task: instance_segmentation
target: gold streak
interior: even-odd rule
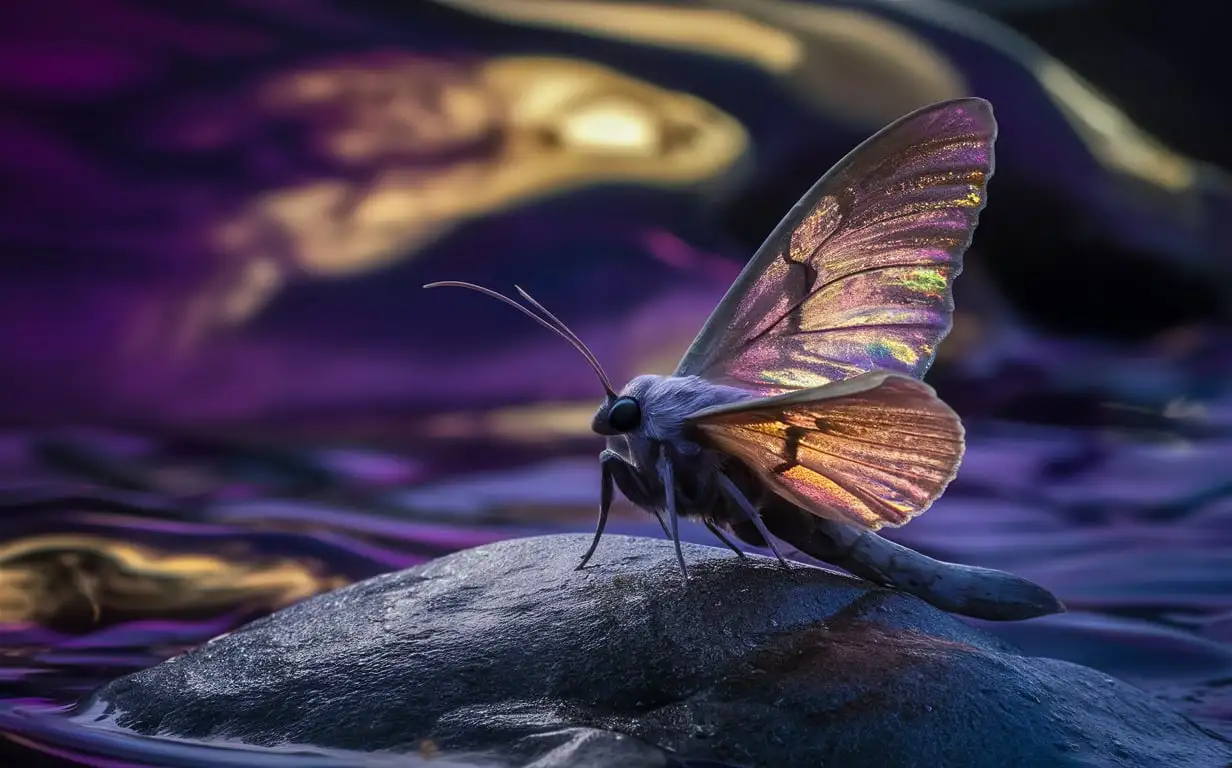
[[[667,90],[589,61],[559,57],[503,57],[471,65],[395,51],[346,57],[276,74],[251,89],[249,112],[294,127],[323,172],[296,185],[268,190],[249,200],[237,213],[213,224],[213,246],[222,254],[225,267],[194,296],[181,302],[170,333],[187,349],[216,327],[241,323],[257,315],[286,284],[297,279],[329,279],[380,270],[411,257],[447,233],[469,221],[543,197],[593,185],[626,182],[671,188],[701,184],[729,170],[748,148],[748,134],[735,118],[687,92]],[[212,130],[235,133],[243,127],[222,125]]]
[[[594,34],[731,57],[751,61],[771,71],[786,72],[795,68],[803,58],[802,46],[797,38],[783,31],[738,14],[718,9],[642,4],[595,2],[543,2],[519,0],[436,0],[443,4],[509,21],[567,30],[584,30]]]
[[[155,617],[179,610],[226,609],[241,605],[271,610],[346,584],[345,578],[319,575],[308,564],[290,559],[228,559],[212,554],[167,554],[127,542],[89,535],[44,535],[13,541],[0,546],[0,623],[49,622],[72,610],[77,600],[87,601],[94,622],[111,609]]]
[[[379,269],[406,258],[459,224],[546,195],[593,184],[624,181],[676,187],[702,182],[726,170],[747,150],[748,135],[733,117],[688,94],[665,90],[589,61],[549,57],[499,57],[467,70],[445,62],[399,54],[333,63],[276,76],[259,88],[261,111],[299,124],[312,135],[316,150],[339,167],[339,173],[260,195],[235,218],[219,224],[216,241],[219,248],[261,266],[245,270],[217,311],[228,318],[248,318],[282,284],[284,271],[315,277],[344,276]],[[450,150],[459,158],[443,165],[424,162]],[[435,95],[425,104],[425,91]]]
[[[941,51],[909,28],[860,10],[827,7],[805,2],[774,0],[728,0],[722,10],[694,4],[677,5],[580,0],[435,0],[443,4],[513,23],[565,30],[684,51],[704,53],[749,62],[779,77],[821,111],[879,127],[918,107],[968,94],[969,89],[961,72]]]
[[[600,401],[596,399],[584,402],[559,402],[507,407],[484,412],[454,412],[434,417],[425,424],[425,434],[430,437],[464,439],[483,437],[493,437],[520,442],[548,442],[564,438],[592,436],[591,422]]]
[[[1046,91],[1074,128],[1089,150],[1105,165],[1171,191],[1179,191],[1189,188],[1195,183],[1197,172],[1192,160],[1173,151],[1135,125],[1125,114],[1076,73],[1054,59],[1044,58],[1036,69],[1036,74]]]

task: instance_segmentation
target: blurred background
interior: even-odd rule
[[[971,446],[959,479],[928,514],[889,536],[940,558],[1013,570],[1053,589],[1071,613],[996,630],[1028,651],[1093,665],[1147,688],[1211,729],[1232,734],[1232,176],[1232,102],[1215,4],[1192,0],[851,0],[644,0],[219,0],[210,4],[145,0],[41,0],[0,9],[0,681],[0,733],[21,764],[172,765],[140,743],[105,743],[48,715],[108,678],[154,663],[303,597],[469,546],[512,536],[593,529],[601,443],[588,430],[600,394],[590,371],[570,346],[494,301],[457,291],[421,291],[429,280],[466,279],[505,291],[518,282],[586,339],[615,380],[670,371],[742,265],[791,205],[834,161],[883,125],[926,103],[972,94],[992,101],[1001,127],[989,202],[956,289],[956,324],[927,380],[965,417]],[[609,531],[659,535],[653,519],[622,504]]]

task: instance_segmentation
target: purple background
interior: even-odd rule
[[[1088,663],[1143,686],[1215,729],[1232,730],[1232,482],[1232,338],[1232,247],[1228,88],[1205,5],[1176,1],[1165,19],[1141,2],[840,3],[611,4],[595,13],[566,0],[410,3],[232,0],[212,4],[50,0],[0,10],[0,392],[0,647],[1,729],[47,744],[157,765],[206,761],[72,730],[27,708],[68,702],[106,678],[159,660],[305,595],[499,537],[591,528],[598,487],[589,415],[599,397],[592,374],[570,347],[488,298],[419,287],[440,278],[526,288],[587,340],[614,379],[669,370],[746,259],[799,195],[840,156],[886,122],[929,101],[974,93],[993,102],[1001,129],[990,199],[957,289],[957,324],[928,379],[967,421],[971,448],[958,480],[930,513],[891,536],[939,557],[1009,569],[1049,586],[1072,608],[1068,615],[997,629],[1029,651]],[[658,525],[624,505],[612,529],[654,535]]]

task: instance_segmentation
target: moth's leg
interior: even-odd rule
[[[637,506],[655,517],[665,535],[670,538],[670,531],[657,506],[655,495],[648,491],[642,477],[635,468],[614,451],[607,449],[600,453],[600,463],[608,462],[613,478],[626,497]]]
[[[669,538],[671,538],[671,533],[662,515],[658,510],[654,510],[653,515],[659,523],[665,535]]]
[[[716,525],[707,519],[704,523],[708,530],[714,535],[723,543],[741,558],[746,558],[745,553],[736,546],[732,541],[728,539]]]
[[[605,528],[613,499],[614,485],[612,462],[621,460],[617,454],[605,450],[600,455],[601,479],[600,511],[597,525],[592,543],[586,553],[582,556],[581,561],[575,570],[582,570],[595,552]]]
[[[674,542],[676,557],[682,573],[687,581],[688,575],[683,556],[679,534],[679,518],[677,508],[677,496],[673,470],[666,445],[662,445],[660,451],[659,469],[665,492],[666,505],[671,526],[671,536]]]
[[[715,474],[720,487],[727,496],[737,505],[766,541],[783,568],[790,568],[790,566],[779,550],[762,520],[759,512],[732,481],[724,474],[720,472]]]

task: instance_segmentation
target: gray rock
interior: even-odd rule
[[[538,768],[604,765],[873,766],[1155,766],[1216,768],[1232,762],[1232,746],[1139,690],[1097,671],[1061,661],[1021,656],[1007,644],[912,597],[818,568],[781,569],[763,557],[741,561],[724,549],[687,545],[693,579],[681,582],[669,541],[608,535],[587,571],[573,570],[589,534],[509,540],[459,553],[306,600],[160,665],[116,680],[92,694],[78,715],[148,734],[235,739],[262,746],[290,742],[356,750],[415,749],[427,738],[444,750],[481,751]]]

